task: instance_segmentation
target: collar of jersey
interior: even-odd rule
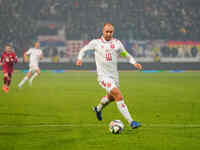
[[[113,37],[110,41],[106,41],[104,37],[102,35],[101,40],[103,43],[111,43],[113,41]]]

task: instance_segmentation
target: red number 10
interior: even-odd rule
[[[106,53],[106,61],[112,61],[112,57],[111,53]]]

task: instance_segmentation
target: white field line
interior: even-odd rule
[[[15,128],[13,127],[22,128],[32,128],[49,127],[98,127],[109,126],[106,124],[78,124],[62,123],[39,123],[37,124],[0,124],[0,128]],[[142,129],[143,127],[146,128],[200,128],[200,124],[142,124]]]

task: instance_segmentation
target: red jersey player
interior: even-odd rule
[[[2,70],[4,74],[4,83],[2,89],[3,91],[7,93],[9,90],[9,86],[11,82],[11,79],[13,71],[13,66],[16,62],[17,64],[17,57],[15,53],[15,52],[12,51],[12,47],[10,45],[6,45],[5,48],[4,52],[2,54],[0,61],[0,65],[2,66]]]

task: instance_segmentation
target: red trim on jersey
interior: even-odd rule
[[[101,42],[104,43],[106,42],[101,38]]]
[[[111,83],[107,83],[107,87],[110,88],[111,87]]]
[[[112,43],[111,42],[110,48],[113,49],[115,48],[115,45]]]
[[[125,104],[121,104],[121,107],[125,108],[127,106]]]
[[[101,81],[101,84],[105,87],[106,87],[106,83],[103,81]]]

